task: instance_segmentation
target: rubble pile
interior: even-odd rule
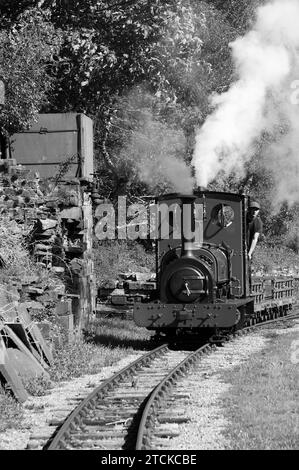
[[[71,340],[75,331],[76,316],[80,315],[80,285],[84,271],[84,257],[86,246],[84,227],[83,207],[84,203],[79,178],[58,183],[40,180],[37,174],[31,173],[12,159],[0,160],[0,218],[5,227],[5,235],[10,237],[10,226],[15,227],[24,240],[24,251],[28,250],[34,263],[34,269],[26,271],[9,270],[10,265],[18,265],[18,260],[14,258],[12,239],[11,253],[5,253],[5,239],[0,245],[0,382],[11,389],[20,402],[26,400],[27,396],[21,378],[35,377],[39,375],[47,376],[47,370],[52,360],[50,331],[52,322],[62,327]]]

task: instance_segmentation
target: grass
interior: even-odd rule
[[[112,347],[119,347],[123,348],[129,352],[133,352],[136,349],[144,349],[149,347],[148,341],[151,337],[151,333],[144,328],[141,328],[135,325],[132,320],[127,320],[115,317],[117,318],[100,318],[94,321],[89,330],[94,342],[103,346]]]
[[[21,285],[24,281],[30,279],[33,275],[38,278],[39,285],[47,288],[56,286],[58,279],[56,275],[42,266],[34,262],[30,255],[28,247],[25,239],[30,230],[30,227],[25,228],[24,226],[19,224],[8,216],[1,215],[0,224],[0,252],[4,265],[0,270],[0,284],[9,285],[13,283]]]
[[[107,319],[103,318],[95,321],[91,326],[84,339],[80,338],[71,343],[64,343],[56,347],[54,354],[54,364],[49,368],[50,380],[40,377],[23,380],[24,385],[28,393],[33,396],[40,396],[45,395],[50,388],[56,383],[78,377],[87,374],[95,374],[101,371],[105,367],[112,365],[126,356],[133,353],[137,349],[146,349],[149,345],[148,340],[151,334],[146,330],[135,326],[132,321],[118,318],[113,318]],[[0,433],[10,428],[22,429],[23,407],[11,396],[0,387]]]
[[[154,250],[146,250],[140,243],[124,240],[104,241],[98,243],[98,245],[94,247],[95,265],[95,270],[96,278],[98,283],[108,280],[114,279],[118,279],[120,273],[125,272],[155,272],[155,255]]]
[[[27,378],[22,378],[22,382],[24,387],[29,394],[33,396],[42,396],[46,394],[48,389],[52,386],[52,383],[50,379],[42,375],[40,376],[33,377]]]
[[[291,359],[293,341],[298,341],[298,334],[277,335],[269,332],[270,343],[266,349],[255,355],[246,363],[239,366],[230,372],[226,372],[223,378],[226,382],[233,384],[228,393],[223,399],[223,407],[226,417],[230,423],[224,434],[231,443],[233,450],[275,450],[298,449],[299,411],[298,407],[299,399],[298,383],[299,373],[298,362],[296,365]]]
[[[64,342],[55,348],[54,355],[54,361],[49,370],[50,380],[46,378],[42,377],[23,379],[24,386],[29,394],[33,396],[39,396],[44,395],[54,382],[58,382],[72,379],[87,374],[95,374],[101,371],[103,367],[110,366],[126,356],[133,353],[137,349],[144,349],[150,346],[148,342],[151,335],[146,329],[141,329],[134,325],[132,321],[118,318],[104,319],[95,320],[85,335],[85,338],[78,338],[70,343]]]
[[[14,428],[18,428],[23,418],[23,410],[22,405],[17,402],[12,396],[5,391],[1,385],[0,386],[0,432],[3,432],[8,429]]]
[[[94,374],[100,372],[103,367],[111,366],[124,357],[134,352],[134,350],[144,348],[148,342],[149,334],[147,330],[136,327],[131,320],[123,320],[119,318],[105,319],[97,319],[91,324],[87,332],[85,332],[85,338],[77,338],[74,342],[61,344],[54,352],[54,362],[50,369],[50,377],[52,381],[57,382],[67,380],[87,374]]]
[[[120,348],[114,348],[97,345],[93,343],[88,343],[81,339],[78,339],[73,342],[57,348],[54,355],[54,362],[49,372],[51,379],[56,382],[67,380],[81,376],[85,374],[91,374],[99,372],[105,366],[111,365],[121,359],[124,353]],[[94,359],[99,357],[99,360]]]

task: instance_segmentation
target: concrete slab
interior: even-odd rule
[[[50,366],[44,360],[42,348],[39,345],[39,343],[33,340],[32,335],[28,334],[31,329],[28,329],[28,331],[22,323],[7,323],[7,324],[23,343],[38,361],[42,366],[42,367],[46,369]]]
[[[49,378],[49,375],[38,361],[30,351],[25,345],[18,337],[8,325],[3,324],[0,333],[4,337],[5,335],[6,347],[7,348],[19,349],[23,354],[22,356],[18,355],[19,359],[25,355],[28,361],[31,361],[33,367],[35,367],[35,371],[36,375],[44,374],[45,376]],[[20,363],[20,368],[18,368],[22,377],[22,366]]]
[[[0,373],[1,381],[3,382],[6,389],[11,391],[15,397],[18,401],[22,402],[27,401],[28,395],[19,376],[18,376],[16,371],[10,361],[5,344],[1,336],[0,337]]]

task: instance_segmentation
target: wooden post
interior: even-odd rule
[[[93,216],[92,209],[92,202],[89,193],[85,192],[83,194],[83,204],[82,208],[83,214],[84,231],[83,238],[84,249],[83,256],[83,267],[80,281],[81,307],[82,316],[81,327],[86,328],[95,313],[95,298],[94,275],[94,267],[92,249]]]
[[[2,80],[0,80],[0,105],[4,105],[5,103],[5,86]]]

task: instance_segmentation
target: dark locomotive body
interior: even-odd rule
[[[293,278],[259,280],[252,281],[247,253],[247,233],[246,218],[248,198],[240,194],[213,192],[199,189],[192,195],[170,194],[156,199],[157,217],[156,271],[157,277],[157,290],[151,302],[134,304],[134,320],[136,324],[158,332],[171,333],[179,331],[195,331],[212,328],[215,333],[229,331],[257,321],[266,315],[282,314],[293,305]]]

